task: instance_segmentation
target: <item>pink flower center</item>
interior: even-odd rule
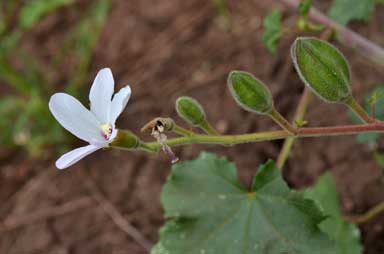
[[[105,140],[109,140],[110,137],[112,133],[112,125],[110,124],[104,124],[100,126],[102,136],[103,136]]]

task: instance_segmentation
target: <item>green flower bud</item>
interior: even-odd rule
[[[240,106],[244,109],[248,111],[257,113],[262,114],[266,114],[272,111],[273,107],[273,101],[271,93],[265,85],[251,74],[243,71],[232,71],[228,77],[228,85],[233,97]]]
[[[205,113],[203,108],[199,102],[191,97],[183,96],[184,97],[179,97],[176,101],[176,110],[179,116],[187,122],[192,125],[197,126],[201,124],[205,121]]]
[[[298,37],[292,46],[291,51],[291,55],[296,69],[302,81],[316,93],[319,97],[328,102],[343,103],[348,102],[352,97],[350,85],[350,69],[347,61],[341,52],[329,43],[315,38]]]

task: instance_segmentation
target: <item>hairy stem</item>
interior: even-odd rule
[[[207,133],[207,134],[212,135],[219,135],[218,133],[207,120],[204,120],[200,125],[199,127]]]
[[[337,35],[337,39],[345,46],[353,49],[360,53],[361,55],[383,67],[384,65],[384,49],[376,44],[373,43],[367,39],[355,32],[351,30],[344,26],[337,23],[315,8],[311,8],[309,16],[313,21],[320,23],[336,31]],[[288,6],[293,9],[297,9],[300,3],[300,0],[279,0]]]
[[[291,134],[295,134],[297,131],[297,129],[288,122],[279,112],[274,109],[268,114],[277,124],[278,124],[284,129],[291,133]]]
[[[297,129],[297,133],[293,134],[285,130],[277,131],[271,131],[237,135],[202,135],[194,134],[196,135],[169,139],[166,143],[170,147],[174,146],[192,144],[209,144],[232,145],[245,143],[267,141],[283,139],[290,137],[300,138],[309,137],[335,136],[346,135],[351,135],[368,132],[384,132],[384,123],[378,122],[372,124],[339,126],[331,127],[323,127],[301,128]],[[161,149],[162,145],[156,142],[150,142],[148,143],[140,142],[139,148],[147,151],[156,152]],[[110,144],[112,148],[126,149],[126,147],[118,142],[114,142]]]
[[[185,136],[191,136],[195,135],[195,133],[179,126],[178,125],[174,124],[173,129],[172,131],[180,135]]]
[[[369,116],[369,114],[358,104],[354,98],[349,99],[346,103],[353,112],[363,121],[367,123],[375,123],[377,120]]]
[[[306,112],[311,96],[310,90],[306,87],[305,87],[299,103],[296,110],[295,114],[294,119],[295,122],[299,122],[304,120],[304,116]],[[284,142],[283,146],[281,150],[277,160],[277,164],[280,169],[283,169],[284,165],[288,158],[293,146],[295,139],[295,137],[288,137]]]

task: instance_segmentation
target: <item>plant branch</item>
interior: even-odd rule
[[[182,136],[191,136],[195,135],[195,133],[179,126],[175,124],[174,123],[173,132],[174,132]]]
[[[372,208],[366,212],[366,213],[359,216],[355,216],[347,219],[357,224],[362,224],[366,223],[370,221],[379,215],[383,213],[384,213],[384,201],[383,201]]]
[[[309,103],[311,96],[311,92],[306,86],[302,95],[299,103],[296,110],[294,118],[294,122],[299,122],[304,120],[304,116],[307,110],[307,107]],[[281,169],[283,169],[283,167],[289,156],[290,152],[292,149],[295,139],[295,137],[288,137],[284,142],[283,146],[278,157],[277,162],[277,166]]]
[[[199,127],[207,133],[207,134],[212,135],[219,135],[218,133],[207,120],[204,120],[200,125]]]
[[[337,39],[345,46],[353,49],[360,53],[361,55],[383,67],[384,65],[384,49],[376,44],[373,43],[367,39],[357,33],[342,25],[337,23],[315,8],[312,7],[309,16],[313,21],[320,23],[330,28],[331,28],[337,32]],[[288,6],[293,9],[297,9],[300,3],[300,0],[279,0]]]
[[[350,125],[330,127],[316,127],[298,128],[296,134],[292,134],[285,130],[253,133],[236,135],[201,135],[197,134],[192,136],[175,138],[167,140],[167,145],[171,147],[174,146],[190,144],[209,144],[232,145],[245,143],[267,141],[283,139],[290,137],[300,138],[309,137],[335,136],[346,135],[351,135],[369,132],[384,132],[384,123],[380,122],[377,122],[372,124],[356,125]],[[162,145],[156,142],[142,142],[141,149],[145,149],[147,151],[156,152],[162,149]],[[114,142],[111,146],[112,148],[123,149],[128,149],[118,142]]]
[[[369,123],[373,123],[377,121],[377,120],[369,116],[369,114],[358,104],[354,98],[352,98],[346,103],[355,114],[364,122]]]

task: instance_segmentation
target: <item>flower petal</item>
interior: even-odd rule
[[[110,120],[112,124],[114,124],[116,120],[121,113],[124,109],[129,99],[131,94],[131,90],[130,86],[125,86],[127,87],[121,88],[119,92],[115,94],[113,98],[111,107]]]
[[[81,147],[73,150],[61,156],[56,162],[56,167],[59,169],[64,169],[74,164],[86,156],[96,151],[97,150],[102,148],[103,147],[93,145],[89,145],[87,146]]]
[[[102,136],[99,129],[100,123],[91,112],[84,107],[78,100],[71,96],[67,94],[63,93],[55,93],[51,98],[49,102],[49,108],[53,115],[60,124],[67,130],[80,139],[81,139],[90,143],[102,143],[106,141]]]
[[[114,90],[114,81],[112,73],[109,68],[105,68],[100,70],[97,75],[95,79],[91,88],[89,96],[90,104],[91,111],[95,114],[96,118],[103,124],[110,123],[110,116],[111,100]]]

